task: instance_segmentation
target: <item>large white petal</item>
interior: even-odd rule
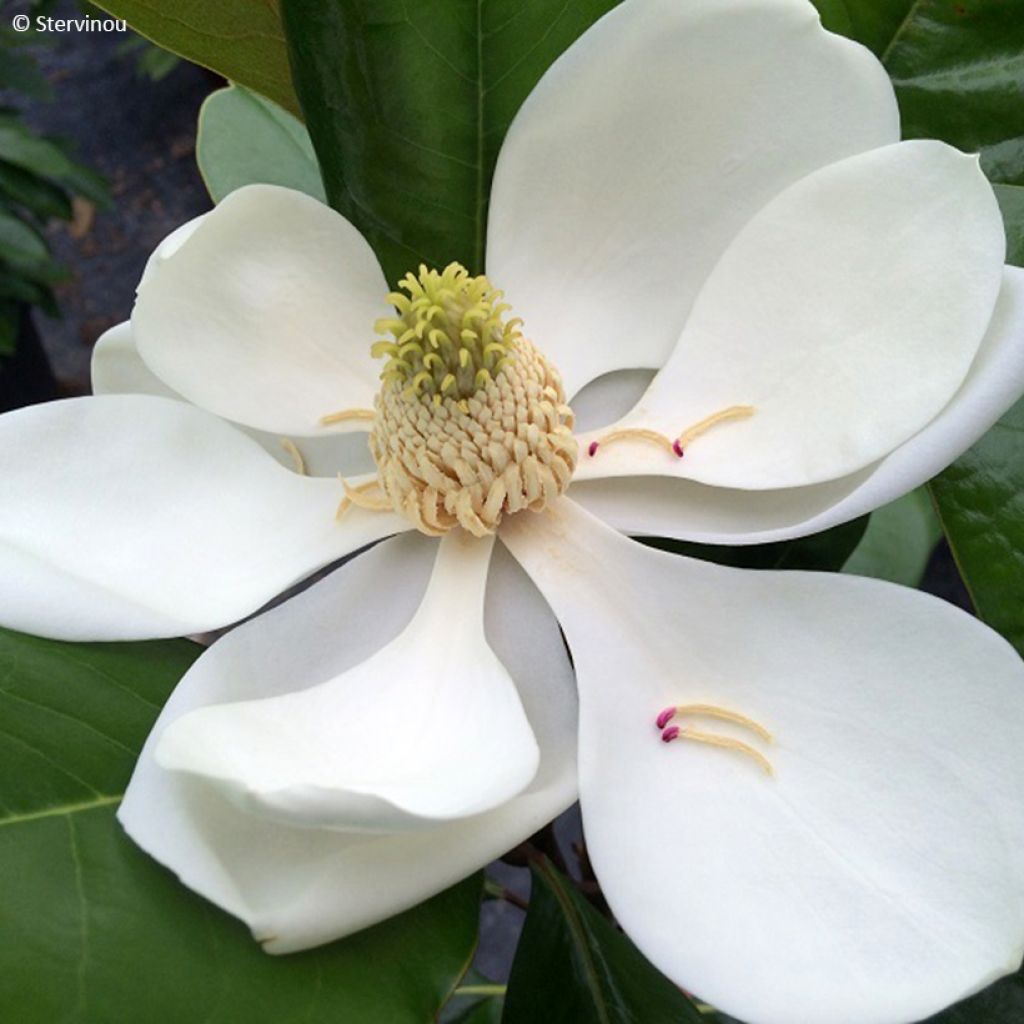
[[[1008,644],[974,618],[935,598],[879,581],[840,575],[740,571],[671,556],[628,541],[567,500],[551,516],[510,520],[501,535],[555,608],[573,654],[580,691],[580,787],[587,848],[613,912],[642,950],[674,980],[749,1024],[901,1024],[929,1015],[1019,966],[1024,938],[1024,664]],[[677,716],[676,724],[746,742],[771,759],[773,777],[745,754],[695,741],[662,743],[654,720],[662,707],[680,704],[708,704],[748,716],[775,734],[770,746],[748,728],[706,716]]]
[[[225,625],[246,615],[316,569],[375,540],[408,527],[398,516],[353,509],[338,522],[333,515],[342,493],[336,481],[301,477],[278,466],[250,439],[216,417],[185,403],[157,397],[129,395],[73,399],[25,408],[0,417],[0,471],[5,493],[0,508],[0,622],[10,628],[57,638],[80,640],[128,639],[196,633]]]
[[[840,480],[805,487],[749,492],[667,477],[627,477],[573,482],[571,496],[585,507],[624,532],[636,535],[661,536],[719,544],[757,544],[811,534],[870,512],[929,480],[975,443],[1024,392],[1024,270],[1006,266],[996,312],[966,380],[947,407],[919,433],[875,465]]]
[[[359,665],[400,634],[414,616],[428,585],[437,544],[415,533],[381,543],[292,600],[221,638],[192,668],[170,698],[142,754],[119,815],[129,834],[147,851],[178,874],[187,885],[247,922],[270,952],[290,952],[337,938],[399,912],[444,888],[520,842],[575,800],[576,687],[557,624],[537,591],[507,553],[498,548],[491,570],[485,613],[487,639],[515,681],[542,755],[537,775],[525,791],[494,811],[429,829],[386,836],[292,827],[242,812],[208,784],[159,768],[152,754],[158,738],[169,724],[195,708],[230,701],[267,698],[310,685]],[[407,741],[419,724],[396,713],[392,743]]]
[[[505,290],[528,334],[560,368],[570,394],[598,375],[619,368],[661,366],[672,349],[702,283],[734,235],[774,194],[819,166],[899,139],[899,118],[891,86],[882,67],[863,47],[823,31],[811,3],[797,0],[627,0],[585,33],[548,71],[520,109],[504,141],[496,169],[490,203],[487,268],[494,285]]]
[[[281,464],[291,469],[300,470],[306,475],[336,477],[339,473],[346,477],[372,472],[374,468],[365,433],[352,431],[342,434],[330,433],[322,437],[305,437],[297,440],[243,426],[245,432],[254,439]],[[91,380],[94,394],[145,394],[186,400],[160,380],[149,368],[138,353],[133,337],[130,322],[123,322],[104,332],[94,346],[91,363]]]
[[[354,421],[322,426],[320,417],[339,410],[372,407],[379,369],[369,355],[375,319],[389,314],[386,282],[372,250],[356,229],[337,213],[302,193],[272,185],[253,185],[236,190],[171,245],[165,243],[159,259],[149,262],[131,319],[137,345],[146,364],[165,384],[191,401],[226,418],[270,432],[306,436],[366,427]]]
[[[287,823],[357,831],[388,832],[436,826],[438,820],[462,818],[499,806],[523,790],[536,774],[540,754],[512,679],[484,637],[484,597],[494,537],[480,541],[458,530],[442,539],[431,581],[417,614],[401,634],[364,662],[299,691],[258,699],[205,706],[175,720],[162,733],[154,756],[161,767],[197,776],[216,786],[240,808]]]
[[[934,141],[914,141],[863,153],[819,170],[784,191],[755,216],[732,243],[702,288],[675,350],[637,406],[616,428],[648,428],[673,438],[716,412],[734,406],[754,407],[753,417],[721,424],[694,441],[681,459],[659,447],[632,439],[602,448],[580,468],[580,479],[606,475],[665,474],[725,487],[765,489],[810,485],[853,473],[887,455],[932,420],[959,389],[986,333],[998,295],[1005,250],[1004,230],[996,199],[975,158]],[[582,436],[582,451],[600,436]]]

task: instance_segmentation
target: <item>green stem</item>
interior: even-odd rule
[[[452,997],[467,997],[471,996],[494,997],[504,997],[507,989],[507,985],[497,984],[481,984],[477,985],[469,985],[456,987]]]

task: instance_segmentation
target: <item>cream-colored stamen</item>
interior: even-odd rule
[[[292,459],[294,463],[296,473],[303,476],[307,475],[307,467],[303,456],[297,445],[289,438],[283,437],[279,439],[281,447],[285,450]]]
[[[677,739],[694,741],[738,752],[755,760],[765,773],[770,776],[774,776],[774,769],[769,760],[753,747],[741,741],[734,739],[700,731],[686,727],[679,730],[675,737]]]
[[[342,422],[357,420],[372,421],[375,416],[375,412],[371,409],[351,408],[327,414],[321,417],[317,422],[321,425],[330,425]]]
[[[771,732],[762,725],[749,717],[716,705],[694,703],[671,706],[662,710],[654,721],[661,734],[662,741],[668,743],[678,740],[689,740],[736,751],[754,759],[768,775],[774,775],[774,770],[769,760],[751,745],[730,737],[702,731],[686,726],[668,725],[670,721],[678,715],[691,715],[715,718],[742,726],[754,732],[769,744],[774,741]]]
[[[357,486],[352,486],[339,474],[338,478],[345,492],[345,496],[339,504],[335,514],[335,519],[340,519],[350,507],[354,505],[369,511],[377,512],[392,511],[392,505],[383,492],[378,496],[367,493],[376,488],[380,490],[379,480],[372,480]]]
[[[758,722],[742,714],[715,705],[703,704],[689,704],[685,705],[677,705],[674,710],[678,714],[684,714],[701,715],[731,722],[741,725],[755,732],[763,738],[766,742],[770,743],[774,740],[771,732]]]
[[[673,453],[673,440],[661,433],[646,428],[621,428],[612,431],[590,445],[589,453],[592,457],[599,447],[605,447],[618,441],[632,439],[646,441],[659,445],[667,450],[669,454]]]
[[[674,447],[678,454],[679,449],[685,449],[690,443],[720,423],[733,420],[748,418],[754,414],[756,410],[753,406],[745,405],[733,405],[710,415],[684,430],[677,438]]]
[[[674,439],[654,430],[645,428],[618,428],[591,442],[588,448],[588,453],[592,458],[601,447],[623,440],[639,440],[656,444],[675,456],[682,458],[688,445],[720,423],[732,420],[747,418],[755,413],[755,407],[746,405],[734,405],[726,408],[710,415],[687,428]]]

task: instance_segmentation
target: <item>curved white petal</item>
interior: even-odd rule
[[[336,477],[340,472],[345,478],[371,472],[375,469],[365,434],[358,432],[294,439],[246,427],[241,428],[281,464],[310,476]],[[93,350],[91,365],[93,394],[145,394],[186,400],[165,384],[151,371],[138,353],[132,334],[131,323],[126,321],[107,330],[97,341]]]
[[[702,288],[674,352],[636,407],[615,428],[645,428],[675,438],[724,408],[753,407],[752,417],[720,424],[687,444],[685,459],[636,438],[603,446],[581,468],[579,476],[665,474],[725,487],[757,489],[804,486],[851,474],[888,454],[932,420],[960,387],[985,335],[998,296],[1006,239],[997,203],[976,159],[936,141],[913,141],[860,154],[817,171],[784,191],[759,212],[734,240]],[[582,451],[601,437],[582,436]]]
[[[301,477],[276,465],[252,440],[210,414],[181,402],[149,396],[124,395],[66,400],[25,408],[0,417],[0,474],[5,492],[0,507],[0,623],[9,628],[67,640],[131,639],[196,633],[223,626],[248,614],[318,568],[377,539],[408,528],[397,516],[352,509],[338,522],[333,515],[341,494],[337,481]]]
[[[667,477],[627,477],[572,483],[573,499],[623,532],[635,535],[660,536],[718,544],[756,544],[808,535],[850,520],[878,508],[930,479],[975,443],[1024,392],[1024,270],[1006,266],[995,314],[966,380],[947,407],[919,433],[875,465],[850,476],[807,487],[760,491],[735,490]]]
[[[572,673],[555,619],[531,583],[502,548],[495,551],[485,610],[487,639],[515,681],[542,756],[538,773],[526,790],[495,810],[433,828],[387,836],[290,827],[242,812],[208,785],[158,767],[153,756],[157,736],[172,722],[196,708],[231,701],[274,697],[340,674],[361,663],[399,635],[415,615],[428,584],[437,544],[415,533],[381,543],[288,602],[221,638],[193,667],[172,695],[142,754],[118,816],[133,839],[198,892],[247,922],[270,952],[287,952],[329,941],[391,916],[443,889],[523,840],[575,800],[575,690]],[[416,725],[395,716],[395,742]]]
[[[191,236],[208,214],[204,213],[180,225],[169,233],[158,245],[147,260],[140,279],[140,288],[150,277],[166,260],[170,259]]]
[[[467,817],[497,807],[521,792],[536,775],[540,754],[512,679],[484,638],[484,597],[493,539],[478,540],[458,531],[441,540],[432,579],[417,613],[402,633],[364,662],[302,690],[261,699],[205,706],[175,720],[162,732],[154,756],[161,767],[207,779],[242,809],[287,823],[355,831],[388,832],[435,826],[438,820]]]
[[[580,785],[587,849],[615,916],[643,951],[673,979],[722,1010],[754,1024],[896,1024],[926,1017],[1019,966],[1024,936],[1024,767],[1019,748],[1024,722],[1024,663],[1001,637],[953,606],[908,589],[851,576],[740,571],[671,556],[629,542],[566,500],[554,515],[526,524],[515,516],[501,535],[555,608],[572,650],[580,689]],[[750,728],[710,715],[681,714],[670,724],[746,743],[768,757],[775,775],[767,775],[752,755],[698,741],[661,742],[655,719],[662,707],[682,704],[711,705],[748,716],[775,734],[771,745]]]
[[[700,287],[734,235],[773,195],[819,166],[899,139],[899,118],[891,86],[882,66],[862,47],[823,31],[811,3],[795,0],[627,0],[593,26],[554,63],[524,103],[502,145],[491,193],[487,254],[487,271],[495,286],[505,290],[527,333],[561,370],[570,395],[590,380],[615,368],[660,367],[674,346]]]
[[[145,363],[166,385],[196,404],[239,423],[275,433],[304,436],[366,428],[357,421],[321,426],[321,416],[351,408],[371,408],[379,371],[369,354],[375,320],[388,314],[386,281],[371,249],[354,227],[334,211],[302,193],[271,185],[251,185],[233,192],[181,239],[148,265],[131,318],[135,339]]]

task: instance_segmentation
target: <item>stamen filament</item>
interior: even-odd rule
[[[356,420],[365,420],[372,421],[375,417],[375,412],[371,409],[352,408],[328,414],[321,417],[318,422],[322,425],[329,425],[341,422]]]
[[[375,479],[353,487],[339,474],[338,478],[345,492],[345,496],[339,504],[335,514],[335,519],[340,519],[350,507],[354,505],[369,511],[380,512],[393,511],[392,502],[384,496],[379,497],[370,495],[366,493],[374,488],[380,488],[379,480]]]
[[[682,457],[687,445],[708,431],[718,424],[725,421],[748,418],[753,415],[756,410],[753,406],[745,405],[734,405],[712,414],[699,421],[682,432],[676,439],[672,446],[677,456]]]
[[[747,727],[758,734],[770,744],[773,740],[773,736],[763,725],[744,715],[718,706],[706,704],[687,704],[667,708],[660,713],[656,721],[658,729],[664,729],[668,722],[677,714],[686,714],[701,715],[731,722]]]
[[[298,474],[303,476],[307,475],[307,470],[304,458],[298,446],[289,438],[283,437],[279,439],[281,446],[289,455],[293,459],[295,466],[295,470]]]
[[[667,743],[677,739],[699,742],[725,749],[736,751],[754,759],[768,776],[774,776],[774,770],[770,762],[761,753],[751,746],[738,740],[709,733],[702,732],[688,727],[680,729],[676,726],[671,726],[662,733],[662,740]]]
[[[660,433],[652,430],[641,428],[622,428],[613,431],[594,441],[588,446],[588,456],[593,457],[601,445],[606,446],[621,440],[631,438],[648,441],[662,446],[671,454],[673,450],[673,443],[671,439]]]

